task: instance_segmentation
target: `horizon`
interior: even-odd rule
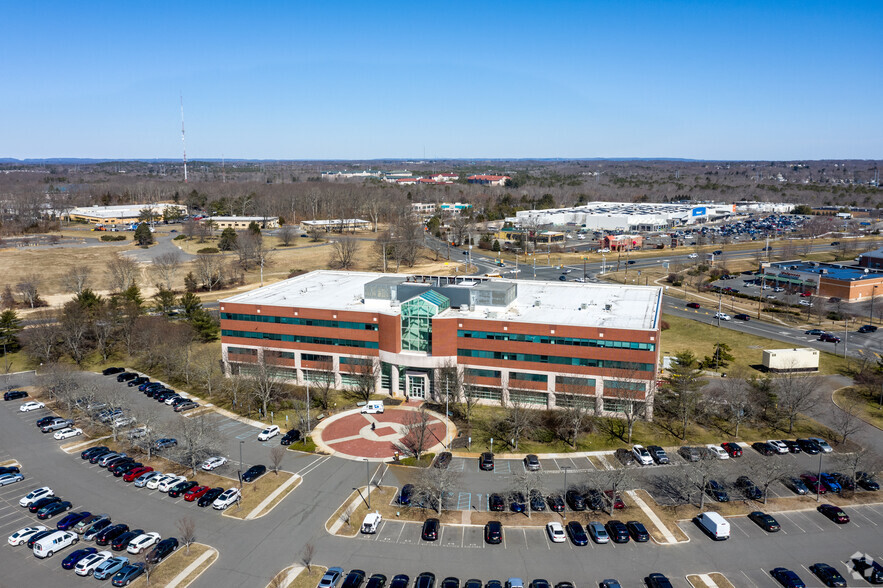
[[[883,92],[875,58],[883,53],[883,4],[861,0],[842,5],[818,2],[748,0],[738,5],[689,1],[619,3],[554,1],[539,7],[533,3],[452,3],[443,13],[433,6],[387,2],[369,7],[355,2],[298,5],[270,0],[248,10],[198,0],[183,6],[160,0],[148,10],[127,6],[98,9],[51,0],[41,5],[17,4],[7,9],[4,39],[8,91],[0,95],[0,109],[5,115],[0,154],[19,160],[181,161],[181,100],[183,96],[188,161],[615,160],[762,161],[883,160],[883,117],[878,98]]]

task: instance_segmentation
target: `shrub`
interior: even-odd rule
[[[102,241],[110,242],[111,241],[122,241],[126,239],[126,235],[102,235],[101,238]]]
[[[175,236],[173,240],[177,241],[180,240],[187,239],[187,236],[183,234],[178,234],[180,235]]]
[[[219,249],[215,247],[206,247],[198,250],[197,253],[204,254],[210,254],[219,253]]]
[[[670,329],[670,325],[667,321],[663,320],[661,321],[660,322],[660,329],[663,331]]]

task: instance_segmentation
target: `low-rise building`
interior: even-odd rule
[[[160,221],[171,215],[165,210],[174,211],[173,216],[178,217],[187,215],[187,206],[172,203],[148,203],[140,204],[105,206],[77,207],[66,213],[70,221],[83,221],[95,224],[128,224],[139,220],[145,211],[154,217],[152,220]]]
[[[471,184],[489,185],[496,186],[504,186],[507,180],[512,179],[508,176],[496,175],[473,175],[468,177],[467,178],[467,182]]]
[[[327,232],[336,231],[340,232],[350,230],[368,229],[372,226],[371,222],[363,219],[353,218],[351,219],[336,219],[310,220],[301,222],[302,227],[308,230],[312,228],[316,228],[321,229]]]
[[[793,260],[787,261],[761,264],[759,277],[767,284],[774,284],[797,291],[811,292],[823,297],[835,297],[845,302],[860,302],[883,294],[883,270],[829,263],[811,262]]]
[[[762,364],[765,370],[775,373],[813,372],[818,371],[820,354],[819,350],[811,348],[795,348],[791,349],[781,349],[763,350],[762,360]]]
[[[240,216],[215,216],[203,219],[203,222],[211,221],[216,229],[221,230],[228,228],[232,228],[238,230],[246,229],[254,222],[262,229],[271,229],[279,227],[278,217]]]

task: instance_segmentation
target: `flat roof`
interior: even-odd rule
[[[792,271],[819,275],[826,278],[830,278],[843,281],[851,281],[875,279],[883,278],[883,274],[873,269],[858,267],[841,266],[832,264],[823,264],[810,262],[795,261],[791,262],[776,262],[769,265],[781,271]]]
[[[186,210],[186,206],[173,203],[150,203],[148,204],[139,204],[104,206],[81,207],[76,207],[69,212],[70,215],[76,215],[89,216],[101,218],[138,217],[141,210],[146,209],[161,211],[167,207],[171,207]]]
[[[517,286],[517,296],[509,306],[475,306],[471,309],[451,308],[437,315],[441,317],[461,316],[471,318],[545,324],[644,330],[655,330],[658,324],[663,288],[655,286],[637,286],[588,283],[494,279],[490,282],[513,284]],[[399,301],[364,299],[365,284],[382,279],[384,283],[404,283],[412,275],[319,270],[221,300],[221,304],[230,303],[382,313],[396,315],[400,313]],[[454,287],[471,287],[467,282]],[[438,277],[443,282],[453,276]]]

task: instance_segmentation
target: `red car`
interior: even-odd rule
[[[184,494],[184,499],[191,502],[197,500],[203,496],[211,487],[205,486],[196,486]]]
[[[809,489],[811,493],[826,494],[827,490],[825,486],[819,481],[815,475],[811,474],[802,474],[800,477],[801,479]]]
[[[837,524],[845,524],[850,521],[849,517],[837,506],[829,504],[822,504],[817,509],[818,511]]]
[[[808,297],[812,296],[812,293],[810,292],[803,292],[799,294],[801,295],[799,296],[804,297]]]
[[[736,443],[730,442],[726,442],[721,444],[722,447],[732,458],[741,457],[743,453],[742,448]]]
[[[613,493],[610,489],[604,492],[608,499],[612,499],[613,499],[613,508],[616,509],[624,509],[625,505],[620,496],[618,492],[617,493],[614,500],[613,498]]]
[[[141,475],[150,472],[154,470],[154,468],[147,466],[142,466],[137,468],[136,468],[125,474],[123,476],[124,481],[131,483]]]

